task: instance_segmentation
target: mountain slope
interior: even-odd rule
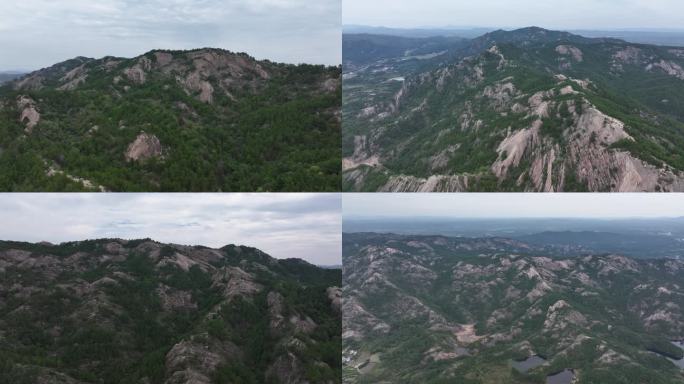
[[[411,383],[544,383],[547,376],[560,372],[575,377],[578,383],[684,383],[683,371],[667,358],[682,359],[684,352],[669,342],[684,338],[684,292],[681,285],[684,263],[674,259],[642,260],[616,255],[562,257],[519,241],[500,238],[481,239],[434,236],[408,236],[366,233],[343,235],[344,286],[343,339],[344,383],[396,382]],[[516,361],[536,356],[537,365],[524,374],[513,367]]]
[[[613,39],[591,39],[567,33],[527,28],[515,31],[495,31],[453,49],[444,57],[414,71],[405,71],[391,66],[384,71],[404,74],[405,78],[389,90],[380,74],[383,70],[379,64],[356,72],[349,82],[345,67],[345,94],[348,85],[353,88],[350,96],[345,95],[343,153],[345,190],[416,191],[684,191],[684,105],[681,101],[684,96],[684,51],[678,48],[633,44]]]
[[[0,184],[6,190],[67,190],[158,191],[302,191],[339,191],[340,89],[340,68],[308,65],[288,65],[256,60],[250,56],[217,49],[200,49],[191,51],[153,51],[132,59],[106,57],[98,60],[79,57],[27,75],[0,87]]]
[[[0,382],[25,383],[194,383],[335,383],[340,381],[340,316],[339,299],[340,271],[319,268],[300,260],[277,260],[254,248],[230,245],[219,249],[163,244],[148,240],[102,239],[56,245],[0,242]]]

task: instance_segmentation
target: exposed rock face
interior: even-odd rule
[[[684,70],[681,66],[674,62],[663,60],[648,65],[645,69],[649,71],[655,69],[659,69],[668,75],[675,77],[679,79],[684,80]]]
[[[273,365],[269,367],[266,373],[266,377],[272,380],[277,380],[284,384],[289,384],[308,383],[308,381],[300,381],[303,373],[298,359],[293,353],[289,352],[287,354],[279,357]]]
[[[350,83],[344,112],[345,122],[351,129],[343,141],[343,187],[349,191],[418,192],[488,191],[551,192],[582,191],[683,191],[684,165],[678,160],[684,156],[684,135],[664,134],[675,125],[678,132],[684,132],[684,115],[679,107],[647,87],[640,91],[625,91],[625,84],[634,84],[628,89],[641,89],[656,76],[669,75],[677,81],[684,79],[684,63],[672,48],[632,44],[612,39],[591,39],[564,33],[532,28],[513,31],[496,31],[458,46],[454,43],[449,58],[428,63],[415,74],[405,68],[405,56],[388,56],[375,62],[357,65],[343,74]],[[628,109],[613,108],[624,103],[618,95],[624,92],[636,103]],[[390,86],[397,75],[401,75],[402,87]]]
[[[531,128],[512,133],[500,144],[497,151],[501,159],[493,164],[492,169],[495,175],[500,178],[505,176],[508,169],[512,166],[517,166],[525,153],[528,147],[534,145],[538,140],[539,130],[542,124],[541,120],[535,120]]]
[[[614,53],[613,58],[616,62],[631,64],[639,64],[641,59],[642,54],[642,50],[636,47],[628,46]]]
[[[19,120],[25,124],[25,132],[29,134],[33,131],[33,129],[39,122],[41,117],[37,109],[36,104],[34,100],[27,96],[19,96],[17,100],[17,109],[21,112]]]
[[[146,57],[141,57],[136,64],[129,68],[124,69],[123,74],[132,82],[136,84],[144,84],[146,80],[146,71],[150,71],[152,65],[151,60]]]
[[[336,311],[341,313],[342,297],[342,290],[338,287],[329,287],[326,291],[328,295],[328,297],[331,301],[332,308]]]
[[[46,175],[50,177],[58,175],[62,175],[74,182],[80,184],[85,188],[91,190],[96,190],[102,192],[107,192],[107,190],[104,186],[96,184],[90,180],[80,177],[76,176],[66,173],[60,169],[55,164],[47,169]]]
[[[192,92],[200,92],[199,97],[200,101],[210,104],[213,102],[213,94],[214,90],[212,85],[207,81],[201,80],[200,74],[201,73],[197,72],[192,73],[185,79],[184,84],[187,89]]]
[[[564,45],[560,45],[556,47],[556,52],[560,54],[561,55],[568,55],[572,57],[574,61],[578,62],[582,62],[583,60],[583,53],[579,48],[572,46]]]
[[[145,133],[141,133],[137,137],[128,147],[125,154],[126,161],[141,161],[156,157],[161,157],[162,153],[162,147],[158,138],[154,135]]]
[[[85,69],[85,64],[77,67],[68,72],[59,80],[65,83],[56,89],[60,90],[73,90],[81,84],[85,82],[88,76],[87,72]]]
[[[250,296],[259,292],[262,288],[262,286],[254,281],[254,277],[252,275],[237,267],[227,267],[215,275],[213,285],[216,286],[224,286],[223,295],[227,298],[232,298],[238,296]]]
[[[380,190],[380,192],[435,192],[439,191],[450,192],[460,192],[468,190],[469,177],[466,175],[457,175],[453,176],[443,175],[433,175],[426,179],[418,178],[411,176],[393,176]]]
[[[283,299],[282,295],[276,292],[270,292],[267,296],[267,301],[270,318],[270,326],[272,331],[278,331],[283,325],[285,320],[282,313],[283,309]]]
[[[175,310],[197,310],[197,305],[194,301],[190,292],[175,290],[167,286],[163,285],[157,289],[163,308],[170,311]]]

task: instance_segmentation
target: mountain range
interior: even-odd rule
[[[100,239],[58,244],[0,241],[0,383],[74,384],[97,383],[223,384],[234,383],[339,383],[341,375],[341,270],[320,268],[298,259],[275,259],[255,248],[231,245],[216,249],[206,247],[165,244],[149,240]]]
[[[24,75],[25,74],[24,72],[16,71],[0,71],[0,86],[4,83],[8,82]]]
[[[205,48],[187,51],[155,50],[133,58],[105,57],[101,59],[78,57],[22,76],[0,86],[0,184],[5,191],[337,191],[340,187],[340,133],[341,71],[339,67],[280,64],[220,49]]]
[[[684,48],[631,43],[613,38],[590,38],[566,32],[531,27],[512,31],[497,30],[473,39],[453,37],[411,37],[344,34],[343,95],[343,189],[347,191],[614,191],[684,191],[684,89]]]
[[[607,253],[570,256],[518,240],[503,238],[459,238],[430,235],[401,235],[370,233],[345,233],[343,237],[343,363],[343,382],[348,383],[626,383],[684,383],[684,293],[682,289],[684,261],[669,258],[643,259]]]

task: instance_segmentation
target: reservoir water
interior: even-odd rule
[[[681,369],[684,369],[684,358],[682,359],[676,360],[668,357],[669,360],[671,361]],[[679,340],[681,341],[673,341],[672,343],[680,348],[684,350],[684,340]]]
[[[556,374],[547,376],[546,384],[571,384],[575,376],[573,371],[569,369],[566,369]]]
[[[519,361],[513,360],[511,363],[512,367],[521,373],[525,373],[530,370],[535,368],[543,364],[546,360],[538,355],[534,355],[527,358],[527,359]]]

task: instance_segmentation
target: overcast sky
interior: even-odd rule
[[[88,0],[17,0],[0,2],[0,70],[27,69],[38,69],[78,56],[99,58],[107,55],[133,57],[154,49],[188,49],[206,47],[214,47],[246,52],[257,58],[290,63],[310,63],[336,65],[341,62],[341,0]]]
[[[474,1],[454,0],[343,0],[343,23],[393,27],[426,27],[469,26],[510,28],[532,26],[538,26],[551,29],[596,29],[600,30],[626,28],[683,28],[684,3],[680,0],[517,0],[480,0]]]
[[[55,243],[98,238],[118,238],[131,239],[148,237],[161,242],[216,247],[232,244],[253,246],[277,258],[301,258],[318,265],[341,265],[341,198],[339,194],[102,194],[9,194],[0,195],[0,239],[32,242],[47,241]]]
[[[343,209],[344,217],[419,217],[424,216],[462,218],[550,218],[554,217],[569,218],[680,217],[684,217],[684,194],[628,194],[606,193],[602,194],[570,193],[548,194],[531,193],[525,194],[514,193],[510,194],[495,193],[491,194],[467,193],[447,194],[377,194],[343,194]]]

